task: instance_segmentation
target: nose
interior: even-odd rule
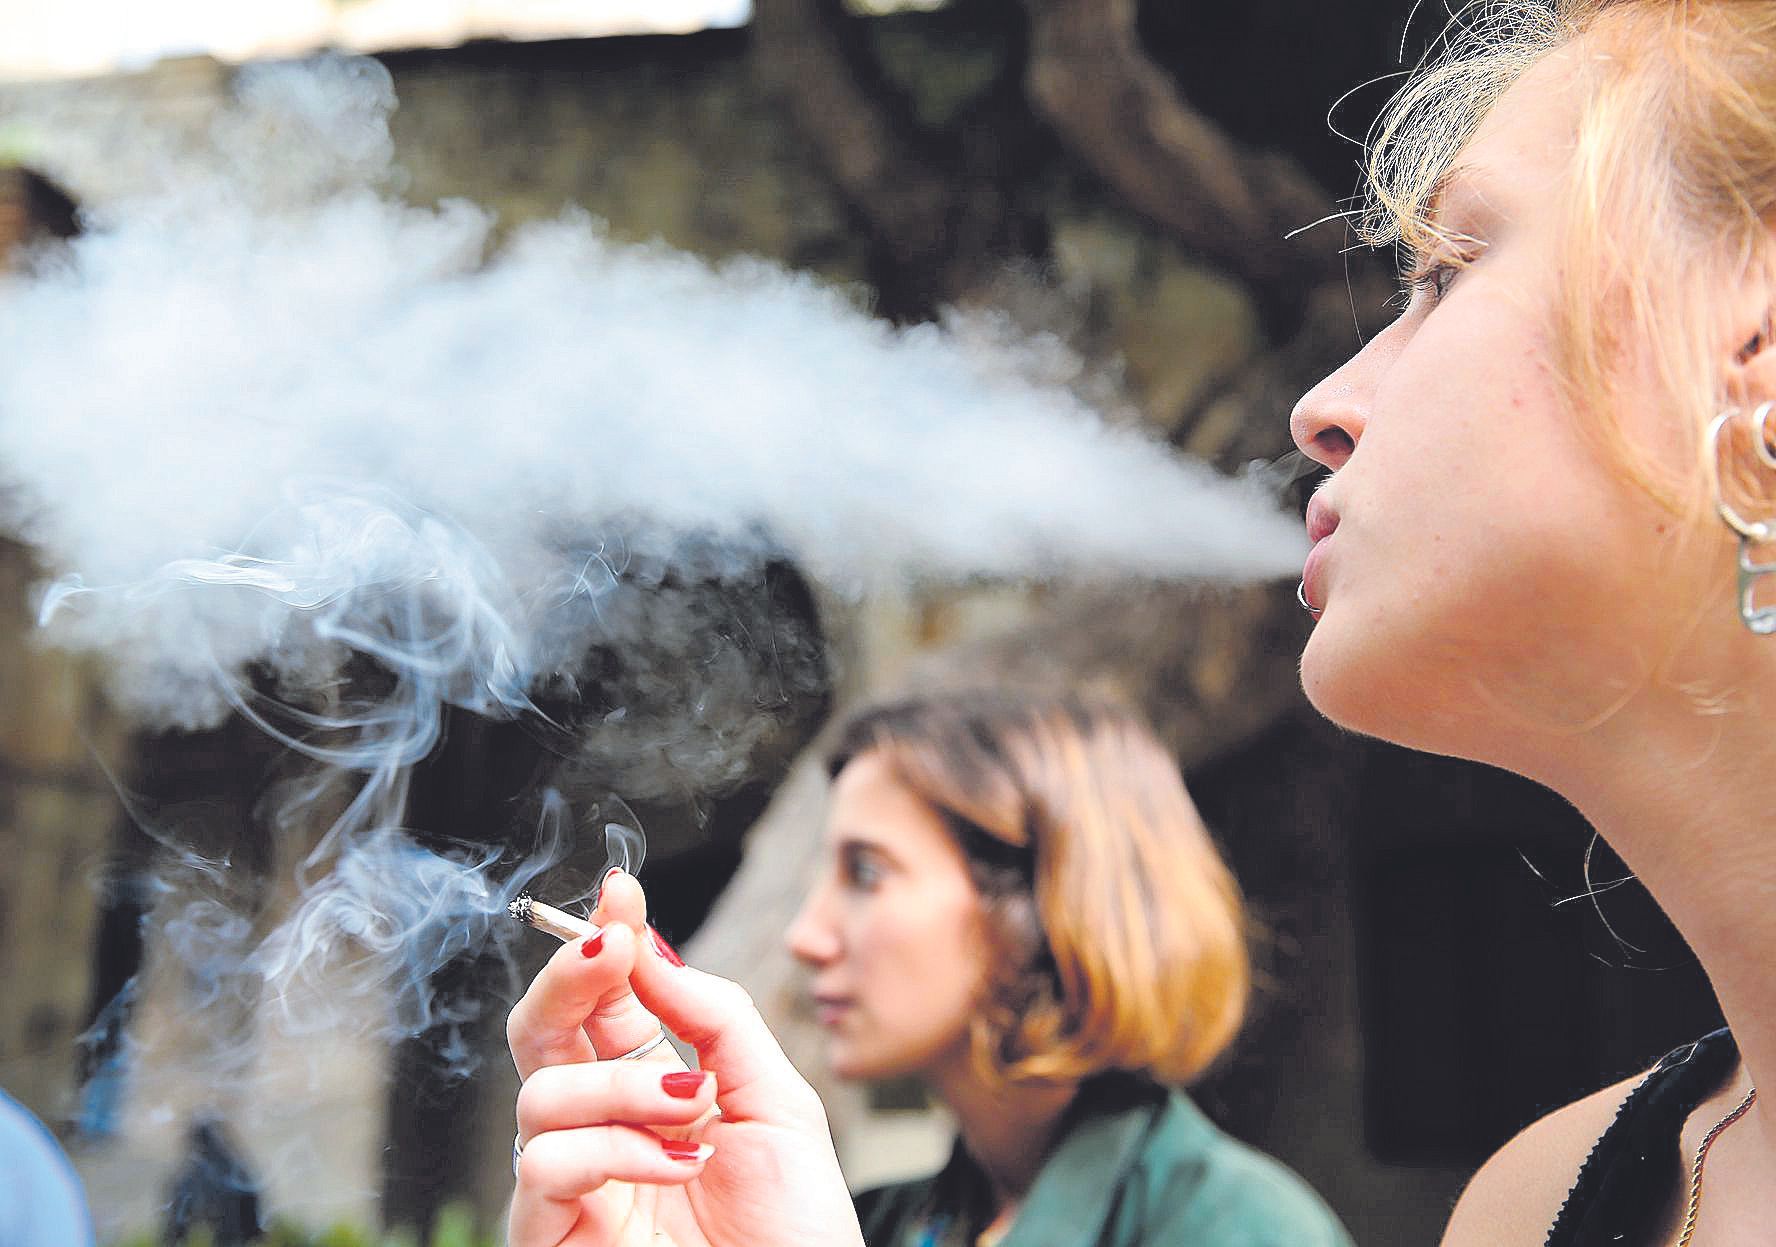
[[[1290,433],[1295,446],[1307,457],[1325,467],[1337,470],[1349,459],[1362,435],[1365,422],[1361,409],[1353,400],[1350,385],[1340,382],[1342,370],[1321,381],[1300,400],[1290,417]]]
[[[1364,434],[1376,378],[1392,351],[1393,328],[1371,340],[1364,349],[1313,388],[1299,402],[1290,416],[1290,432],[1295,445],[1307,458],[1336,471],[1351,457]]]
[[[838,958],[839,947],[835,926],[826,916],[823,900],[826,890],[825,885],[817,885],[809,894],[785,933],[785,945],[790,954],[805,965],[816,968],[829,964]]]

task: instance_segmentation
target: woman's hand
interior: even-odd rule
[[[636,880],[618,872],[607,879],[598,914],[600,935],[561,948],[534,980],[508,1021],[508,1042],[524,1084],[518,1099],[519,1138],[523,1146],[508,1232],[509,1247],[858,1247],[861,1237],[818,1097],[790,1065],[746,993],[735,984],[688,968],[645,923],[645,898]],[[688,1073],[664,1046],[645,1060],[613,1060],[649,1042],[663,1023],[698,1052],[701,1077]],[[698,1128],[718,1100],[721,1114]]]

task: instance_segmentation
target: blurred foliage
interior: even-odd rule
[[[1008,47],[1004,32],[958,23],[945,29],[943,39],[934,39],[928,27],[908,22],[878,22],[865,28],[882,73],[906,94],[918,123],[939,130],[955,123],[1007,71]]]
[[[492,1231],[483,1233],[477,1230],[473,1213],[468,1204],[451,1204],[442,1209],[435,1219],[430,1237],[423,1240],[412,1229],[399,1229],[382,1234],[344,1224],[317,1231],[286,1224],[274,1225],[264,1236],[253,1241],[250,1247],[499,1247],[500,1236]],[[118,1241],[113,1247],[166,1247],[157,1235],[143,1234]],[[177,1247],[215,1247],[215,1241],[206,1228],[184,1239]]]

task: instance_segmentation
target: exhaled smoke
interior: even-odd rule
[[[488,215],[465,203],[418,209],[389,197],[388,81],[372,63],[330,61],[243,75],[240,108],[218,121],[205,167],[188,158],[156,193],[107,204],[95,231],[3,289],[8,329],[0,340],[0,518],[62,576],[43,604],[56,642],[105,654],[118,698],[146,724],[199,730],[240,714],[345,784],[302,788],[280,818],[323,823],[294,917],[267,937],[214,933],[276,990],[343,959],[374,965],[405,1029],[434,1020],[420,984],[440,960],[474,946],[515,888],[559,854],[558,836],[508,874],[474,851],[435,856],[402,833],[411,768],[431,752],[452,709],[606,741],[613,787],[635,799],[729,781],[743,771],[762,684],[808,666],[809,654],[695,653],[709,599],[693,589],[788,560],[842,594],[913,580],[1041,576],[1270,577],[1298,567],[1299,529],[1253,487],[1224,479],[1086,407],[1073,391],[1081,365],[1056,339],[1022,337],[988,313],[900,330],[870,316],[852,295],[759,260],[713,263],[660,246],[621,245],[581,215],[519,230],[496,245]],[[597,682],[600,713],[569,728],[552,712]],[[627,657],[595,681],[587,655]]]

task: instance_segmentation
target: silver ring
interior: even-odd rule
[[[638,1060],[650,1053],[666,1041],[667,1035],[663,1025],[657,1034],[648,1041],[626,1053],[611,1059],[616,1060]]]
[[[1720,438],[1727,425],[1741,414],[1738,409],[1730,409],[1716,416],[1706,432],[1705,466],[1710,476],[1715,495],[1715,505],[1718,515],[1726,525],[1741,537],[1755,543],[1767,543],[1776,533],[1768,523],[1747,520],[1726,500],[1719,462],[1720,451],[1719,444]],[[1753,435],[1761,436],[1762,429],[1760,425]]]
[[[1321,613],[1321,609],[1313,605],[1306,596],[1305,589],[1305,582],[1303,581],[1298,584],[1296,596],[1299,603],[1306,612],[1317,617]]]
[[[632,1050],[612,1059],[617,1060],[638,1060],[650,1053],[666,1041],[668,1034],[662,1025],[657,1034],[646,1042]],[[511,1155],[513,1176],[516,1180],[518,1176],[523,1147],[521,1136],[515,1133],[513,1141]]]
[[[1752,421],[1754,433],[1754,450],[1758,457],[1767,467],[1776,468],[1776,452],[1772,451],[1769,438],[1769,424],[1772,414],[1776,412],[1776,402],[1765,402],[1754,410]]]

